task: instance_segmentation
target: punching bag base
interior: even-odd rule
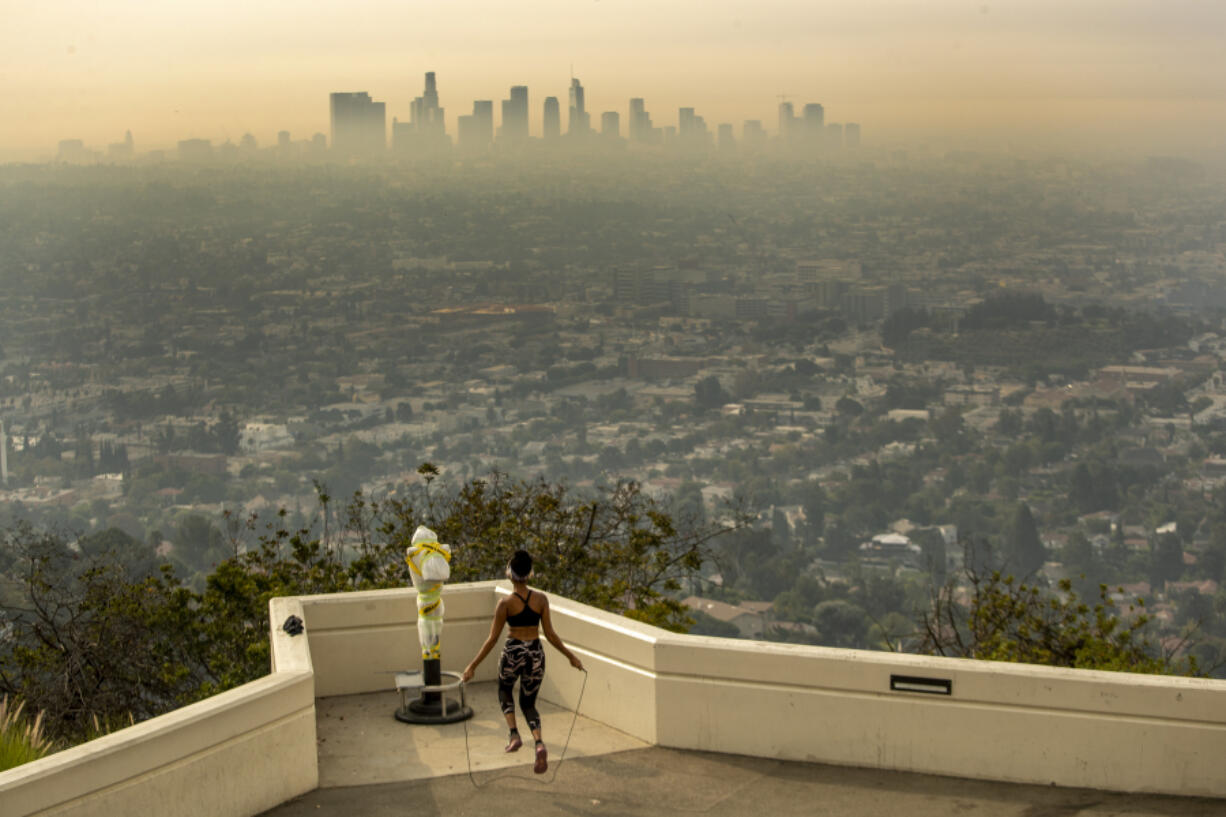
[[[414,724],[443,724],[460,722],[471,718],[474,714],[472,708],[455,700],[447,700],[444,696],[437,700],[426,701],[423,696],[396,710],[394,714],[396,719],[402,722]]]

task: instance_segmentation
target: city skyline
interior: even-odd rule
[[[532,117],[527,85],[512,85],[500,105],[501,117],[495,124],[493,99],[473,100],[471,113],[457,116],[448,128],[435,71],[426,71],[423,78],[423,93],[409,104],[409,118],[403,121],[393,112],[389,123],[388,104],[365,91],[333,91],[328,94],[328,134],[316,131],[312,136],[295,141],[290,130],[278,130],[275,143],[263,142],[247,131],[236,144],[231,138],[215,146],[208,138],[192,137],[176,140],[177,159],[208,160],[214,148],[251,155],[261,147],[275,146],[281,158],[308,155],[319,157],[325,149],[336,158],[370,158],[385,153],[423,158],[449,153],[452,148],[469,157],[498,145],[501,150],[518,150],[534,139],[549,141],[565,136],[571,144],[607,144],[610,139],[687,151],[732,150],[742,141],[748,149],[762,149],[768,140],[760,120],[710,123],[690,105],[678,108],[675,126],[663,115],[656,126],[642,96],[626,100],[626,130],[621,127],[621,110],[589,111],[586,107],[586,89],[578,76],[569,79],[567,129],[562,131],[558,98],[550,95],[539,104],[540,117]],[[809,152],[829,152],[861,146],[861,124],[826,122],[824,105],[807,101],[798,115],[792,102],[779,95],[777,129],[773,134],[777,145]],[[98,161],[129,161],[139,156],[130,129],[122,142],[110,142],[104,152],[77,138],[60,139],[55,160],[79,163]],[[163,147],[146,151],[155,156],[175,155]],[[593,114],[600,118],[594,127]]]
[[[1072,5],[1039,0],[974,3],[946,0],[904,6],[879,0],[857,4],[768,1],[749,10],[727,0],[651,4],[638,0],[577,6],[554,0],[538,0],[512,8],[473,2],[418,8],[374,0],[359,11],[309,1],[294,7],[293,17],[267,0],[168,7],[154,12],[136,0],[115,0],[104,8],[84,0],[67,0],[54,4],[22,4],[9,12],[0,40],[0,77],[16,89],[7,126],[0,130],[0,160],[44,156],[64,137],[105,145],[131,129],[143,145],[167,147],[186,137],[236,141],[247,131],[268,145],[282,129],[303,135],[324,130],[318,100],[334,90],[364,90],[403,118],[414,95],[409,80],[428,68],[450,78],[446,97],[464,113],[466,100],[501,100],[512,83],[561,99],[569,64],[590,90],[585,104],[598,131],[600,111],[616,110],[627,127],[625,100],[647,92],[657,112],[693,106],[711,123],[774,119],[775,95],[821,101],[847,121],[868,122],[883,140],[937,137],[976,140],[1002,146],[1048,141],[1095,146],[1208,150],[1221,147],[1226,126],[1226,60],[1218,52],[1226,5],[1188,0],[1083,0]]]

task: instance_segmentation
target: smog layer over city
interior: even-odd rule
[[[454,547],[453,581],[499,579],[515,547],[535,552],[541,588],[667,628],[712,636],[1226,678],[1226,57],[1226,4],[1203,2],[674,2],[371,4],[151,4],[14,2],[0,36],[0,75],[7,93],[0,154],[0,690],[45,713],[54,738],[70,744],[267,674],[268,597],[408,585],[403,547],[422,523]],[[1013,611],[985,632],[976,602]]]

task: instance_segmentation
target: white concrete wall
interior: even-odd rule
[[[571,668],[566,658],[546,643],[546,678],[540,695],[544,699],[571,709],[578,703],[582,714],[650,743],[658,743],[658,677],[655,670],[656,652],[661,639],[672,635],[666,631],[559,597],[550,597],[552,623],[560,638],[580,657],[589,675],[584,688],[583,674]]]
[[[559,598],[553,602],[555,629],[581,656],[592,673],[580,704],[581,713],[650,742],[669,747],[1006,781],[1126,791],[1226,797],[1226,776],[1220,766],[1226,754],[1226,681],[1092,671],[737,640],[673,634]],[[550,670],[541,696],[564,706],[574,707],[580,684],[561,656],[549,649]],[[890,690],[891,674],[946,679],[952,683],[951,696]]]
[[[309,648],[306,637],[292,638],[278,628],[290,613],[302,614],[299,601],[281,598],[272,602],[272,648],[275,671],[266,677],[189,706],[5,772],[0,773],[0,816],[13,817],[28,815],[84,816],[89,815],[181,815],[185,817],[245,817],[262,812],[318,786],[315,716],[315,695]]]
[[[1079,670],[679,635],[555,596],[550,599],[555,628],[590,670],[587,682],[549,645],[543,698],[581,713],[648,742],[670,747],[1018,782],[1226,797],[1226,777],[1218,769],[1226,752],[1226,682]],[[390,688],[390,677],[380,670],[420,668],[416,638],[414,590],[395,590],[303,598],[320,696]],[[505,581],[446,587],[443,669],[462,670],[486,637],[496,601],[511,591]],[[891,674],[949,679],[951,696],[889,690]],[[477,672],[478,681],[496,677],[497,647]]]
[[[1221,760],[1226,752],[1226,683],[1210,680],[1085,671],[1003,663],[768,644],[693,637],[663,639],[657,649],[658,743],[674,747],[1006,781],[1186,795],[1226,796]],[[951,696],[890,690],[890,674],[948,679],[953,683]]]
[[[316,677],[316,694],[320,697],[368,692],[394,688],[393,671],[420,669],[422,664],[416,626],[416,590],[407,588],[301,597]],[[446,586],[444,592],[445,619],[442,641],[442,669],[461,672],[474,655],[489,632],[492,612],[496,603],[494,581]],[[485,661],[476,680],[492,680],[496,674],[496,659]]]

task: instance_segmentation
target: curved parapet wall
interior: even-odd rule
[[[674,634],[559,598],[552,605],[556,630],[582,654],[591,674],[581,705],[582,713],[650,742],[669,747],[1013,782],[1138,792],[1226,797],[1226,776],[1221,773],[1221,758],[1226,755],[1226,681],[1068,669],[1019,664],[770,643]],[[549,672],[541,695],[564,706],[574,706],[579,690],[579,674],[563,669]],[[549,648],[551,667],[565,667],[565,660]]]
[[[266,677],[111,734],[0,773],[0,816],[19,817],[26,815],[181,815],[185,817],[248,817],[318,787],[314,683],[308,639],[291,636],[279,627],[290,614],[302,615],[302,605],[295,599],[277,599],[271,604],[274,671]]]
[[[310,641],[310,650],[315,673],[316,693],[319,697],[370,692],[392,688],[393,672],[421,668],[421,650],[417,635],[416,590],[406,588],[299,597]],[[446,614],[442,637],[442,669],[459,671],[467,664],[489,632],[491,613],[496,602],[494,582],[446,585],[443,591]],[[478,679],[494,678],[487,663]]]
[[[1188,795],[1226,796],[1220,760],[1226,750],[1226,683],[1210,680],[1075,670],[1005,663],[768,644],[752,644],[705,638],[665,638],[656,650],[658,743],[674,747],[1026,783]]]

